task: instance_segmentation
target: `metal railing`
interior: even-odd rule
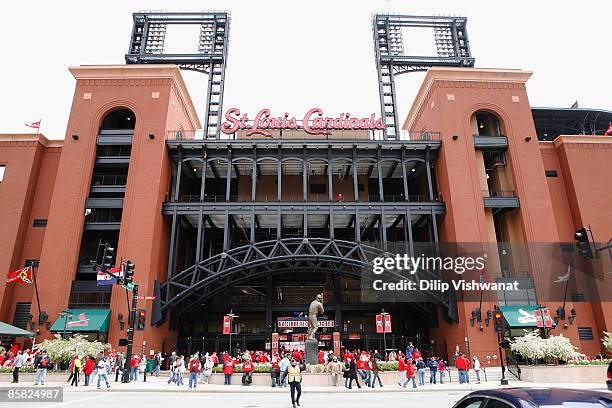
[[[94,175],[92,179],[92,186],[96,187],[97,186],[125,186],[127,182],[127,175]]]
[[[327,203],[355,203],[356,201],[353,196],[343,196],[341,197],[335,196],[331,201],[327,194],[309,194],[305,201],[302,194],[283,194],[279,200],[277,194],[271,195],[257,195],[254,202],[286,202],[293,203],[304,202]],[[367,199],[361,202],[392,202],[395,203],[415,202],[422,203],[440,201],[436,199],[432,200],[426,195],[409,195],[407,201],[404,195],[384,195],[382,201],[378,195],[370,195]],[[245,196],[231,195],[228,202],[225,195],[205,195],[202,202],[213,203],[237,202],[242,203],[249,203],[253,202],[250,196]],[[170,197],[170,202],[179,202],[194,203],[201,202],[199,194],[181,194],[176,201],[174,196]]]
[[[510,373],[514,376],[520,381],[521,379],[521,369],[518,361],[515,355],[507,352],[510,350],[506,350],[506,366],[508,370],[509,374]]]
[[[516,195],[514,190],[497,190],[493,191],[489,190],[481,190],[482,195],[483,197],[500,198],[516,198]]]
[[[505,138],[506,136],[502,134],[472,134],[473,138],[482,137],[496,137]]]
[[[120,210],[96,209],[92,209],[90,214],[85,217],[85,222],[89,223],[93,222],[98,223],[112,223],[121,222],[122,211]]]
[[[219,138],[205,138],[203,130],[175,130],[166,132],[166,140],[181,141],[226,140],[259,140],[263,141],[276,140],[299,141],[332,141],[351,140],[380,141],[384,139],[382,130],[332,130],[328,133],[312,135],[307,133],[302,129],[294,130],[270,130],[271,136],[256,134],[247,136],[245,131],[239,131],[234,134],[229,135],[221,133]],[[400,131],[397,138],[388,140],[428,142],[432,141],[436,142],[441,141],[441,133],[432,131]]]

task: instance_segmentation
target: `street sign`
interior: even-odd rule
[[[137,299],[142,300],[155,300],[156,298],[156,296],[137,296]]]
[[[135,283],[131,282],[126,283],[128,284],[122,285],[121,286],[130,291],[133,291],[134,289],[134,284]]]

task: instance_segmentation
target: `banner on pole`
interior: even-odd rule
[[[225,315],[223,319],[223,334],[226,335],[230,334],[231,330],[231,320],[230,316],[226,315]]]

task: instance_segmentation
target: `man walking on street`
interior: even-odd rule
[[[125,358],[124,354],[120,352],[121,353],[118,353],[116,358],[115,361],[115,382],[118,382],[119,377],[123,375],[124,366],[125,362]]]
[[[161,352],[158,352],[155,356],[155,368],[153,374],[157,377],[161,376],[160,375],[161,363],[162,361]]]
[[[140,365],[140,359],[138,355],[137,354],[133,354],[130,361],[130,381],[137,382],[139,363]]]
[[[299,400],[301,396],[301,384],[302,380],[301,369],[301,364],[297,364],[296,360],[292,359],[287,371],[288,380],[290,387],[290,391],[292,403],[293,408],[300,405]]]
[[[197,354],[192,356],[189,362],[189,389],[196,389],[198,381],[198,377],[200,370],[201,365],[200,364],[199,357]]]
[[[50,359],[46,352],[46,350],[42,350],[38,355],[35,360],[34,364],[34,368],[37,370],[34,385],[44,385],[48,368],[51,364]]]
[[[13,363],[14,367],[13,374],[13,379],[12,383],[18,383],[19,379],[19,372],[20,368],[24,365],[24,358],[21,350],[20,349],[15,357],[14,356]]]
[[[110,387],[108,379],[108,358],[104,355],[101,360],[98,363],[97,368],[98,372],[97,379],[97,389],[101,389],[100,384],[102,380],[106,383],[107,388],[111,388]]]
[[[373,356],[372,357],[370,361],[372,376],[370,382],[370,387],[374,389],[376,380],[378,380],[380,387],[384,387],[383,386],[381,379],[379,375],[380,369],[378,365],[377,358]]]
[[[287,356],[285,355],[284,355],[280,362],[279,366],[280,370],[280,387],[286,387],[287,385],[286,381],[287,373],[288,368],[290,364],[290,362]]]

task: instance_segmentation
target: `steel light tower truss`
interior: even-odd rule
[[[406,72],[423,71],[434,66],[467,67],[473,67],[475,61],[470,52],[468,37],[466,28],[467,18],[463,17],[429,16],[415,16],[378,14],[373,17],[373,32],[376,64],[378,73],[379,91],[382,116],[385,122],[385,128],[384,135],[385,139],[398,139],[400,128],[396,108],[396,101],[395,76]],[[433,28],[437,52],[437,56],[425,56],[409,55],[405,49],[402,33],[402,28],[420,28],[418,27]]]
[[[128,52],[125,56],[126,64],[174,64],[179,65],[181,69],[191,70],[208,74],[206,112],[204,122],[204,133],[206,138],[219,138],[226,66],[227,62],[230,21],[229,12],[212,12],[179,13],[175,12],[141,12],[133,13],[133,19],[134,23]],[[165,48],[166,30],[169,25],[185,25],[200,26],[198,46],[192,53],[166,53]]]

